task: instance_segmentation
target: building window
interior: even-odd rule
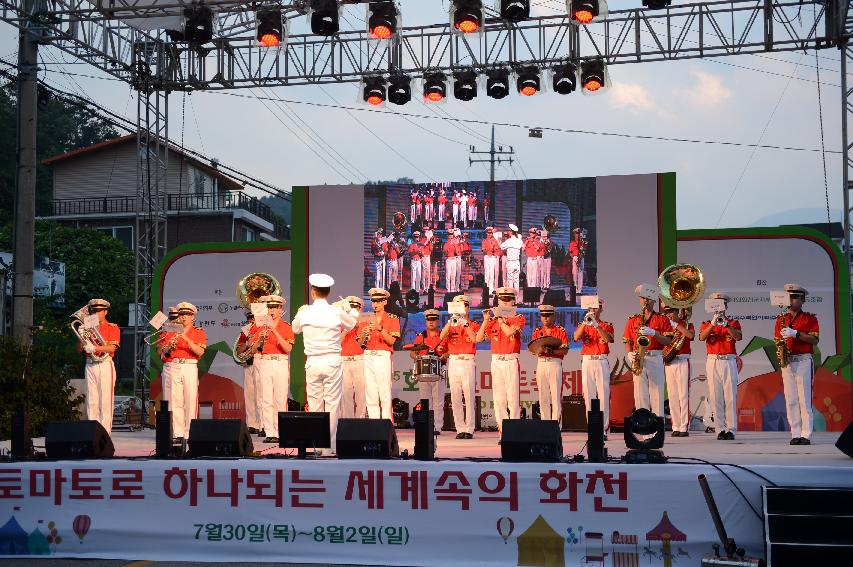
[[[213,179],[205,172],[191,165],[187,165],[188,179],[188,186],[190,194],[201,195],[215,191],[214,190],[214,186]]]
[[[133,250],[134,246],[133,226],[116,226],[114,227],[93,227],[97,230],[101,231],[125,244],[127,248]]]
[[[242,240],[248,242],[255,241],[257,236],[255,230],[251,228],[243,226],[241,230],[242,232]]]

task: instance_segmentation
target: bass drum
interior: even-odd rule
[[[433,355],[422,355],[415,360],[413,376],[416,381],[421,382],[435,382],[441,379],[442,375],[442,369],[443,365],[440,357]]]

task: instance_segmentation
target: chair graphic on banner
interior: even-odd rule
[[[613,567],[639,567],[640,561],[640,557],[638,547],[638,536],[634,534],[629,535],[625,534],[621,534],[617,531],[613,531],[611,536],[612,552],[612,563]]]
[[[585,564],[592,564],[597,563],[603,567],[607,553],[604,552],[603,542],[603,533],[597,532],[587,532],[584,537],[586,546]]]

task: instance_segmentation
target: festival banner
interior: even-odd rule
[[[698,564],[703,554],[710,553],[718,538],[696,477],[706,474],[729,534],[752,556],[763,555],[763,522],[760,516],[762,479],[747,469],[697,464],[645,465],[477,462],[473,461],[345,461],[266,459],[172,461],[124,460],[4,464],[0,470],[0,498],[7,511],[0,530],[0,555],[228,562],[232,561],[434,566],[535,565],[558,567],[585,564],[607,566]],[[846,485],[851,481],[843,468],[755,467],[756,473],[789,485]]]

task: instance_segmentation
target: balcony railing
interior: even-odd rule
[[[258,199],[241,191],[229,191],[217,193],[169,194],[162,197],[165,201],[167,212],[192,211],[210,211],[242,209],[272,224],[274,237],[282,239],[290,239],[290,229],[284,220]],[[58,199],[51,201],[51,216],[118,214],[136,214],[136,197],[121,196],[117,197]]]

